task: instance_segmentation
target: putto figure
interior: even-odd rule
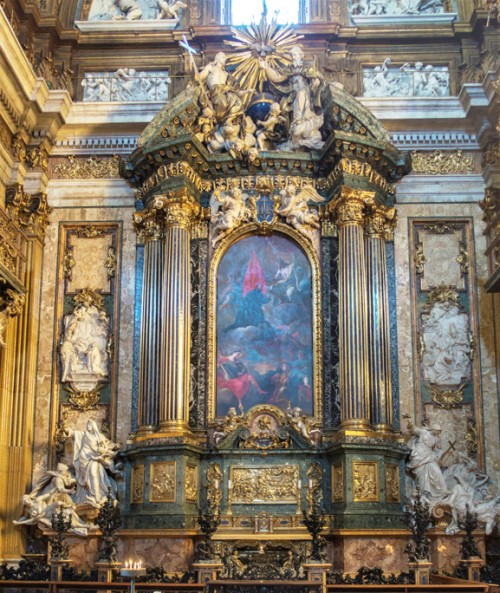
[[[319,229],[319,217],[318,212],[308,206],[309,200],[318,203],[323,202],[323,199],[315,189],[310,187],[304,187],[297,193],[297,185],[293,183],[289,183],[285,189],[281,190],[280,195],[280,201],[277,211],[278,215],[284,217],[287,223],[294,227],[300,233],[313,242],[315,235],[315,229]]]

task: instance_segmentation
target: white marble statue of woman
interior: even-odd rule
[[[433,506],[439,502],[444,501],[449,495],[449,490],[446,484],[439,462],[443,453],[438,446],[438,441],[442,428],[436,424],[429,428],[423,427],[410,426],[413,437],[408,444],[411,450],[410,459],[407,467],[414,473],[417,485],[424,500]]]
[[[72,463],[76,474],[77,487],[74,499],[77,504],[84,503],[99,507],[107,496],[109,488],[113,497],[116,497],[116,484],[110,473],[117,473],[113,459],[115,457],[118,446],[102,434],[95,421],[89,420],[85,431],[69,431],[69,436],[73,436],[73,459]]]

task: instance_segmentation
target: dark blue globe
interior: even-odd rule
[[[247,110],[247,113],[252,119],[255,123],[260,120],[260,121],[264,121],[268,114],[270,109],[271,104],[276,101],[272,95],[268,93],[263,93],[254,96]]]

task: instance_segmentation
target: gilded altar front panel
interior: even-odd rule
[[[296,504],[300,495],[299,484],[299,465],[283,465],[274,467],[231,467],[231,502],[235,504]]]
[[[352,462],[353,498],[355,502],[377,502],[379,499],[379,489],[378,466],[378,462]]]

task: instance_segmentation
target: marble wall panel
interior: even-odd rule
[[[333,564],[335,570],[342,570],[346,573],[356,574],[361,565],[370,568],[380,567],[387,574],[407,571],[407,559],[404,553],[404,549],[407,542],[407,537],[376,537],[359,537],[359,535],[351,535],[346,534],[341,538],[335,538],[339,540],[334,547]]]
[[[108,234],[101,237],[91,238],[80,238],[76,236],[70,236],[68,240],[69,245],[73,248],[74,265],[72,269],[71,280],[68,284],[67,291],[69,294],[88,287],[101,292],[110,292],[110,282],[107,269],[104,264],[108,254],[108,250],[112,245],[112,236]]]
[[[119,542],[118,557],[126,559],[132,558],[136,561],[143,561],[143,565],[168,567],[168,573],[178,573],[187,571],[190,567],[193,560],[193,541],[189,539],[171,539],[166,537],[132,538],[122,537]]]
[[[118,326],[118,340],[114,347],[118,370],[116,389],[116,407],[113,425],[111,429],[113,440],[122,443],[126,441],[130,430],[132,371],[132,350],[135,288],[134,284],[136,235],[132,225],[133,208],[114,208],[94,207],[90,204],[85,208],[56,208],[51,216],[51,223],[47,229],[42,282],[42,302],[40,322],[40,334],[35,417],[34,454],[34,481],[52,463],[54,452],[52,440],[58,413],[59,387],[56,381],[56,354],[55,340],[58,279],[62,277],[62,270],[58,268],[60,257],[58,253],[62,224],[90,222],[96,223],[101,222],[122,224],[121,253],[121,270],[120,289],[116,319]]]
[[[425,259],[424,270],[421,280],[421,291],[427,291],[434,287],[441,285],[445,285],[456,286],[462,289],[464,288],[464,281],[457,258],[459,251],[462,232],[456,231],[446,235],[438,234],[434,234],[427,229],[422,229],[418,231],[418,238],[422,245]],[[443,256],[437,257],[433,257],[433,254],[443,254]],[[451,257],[444,256],[449,253]]]
[[[483,287],[488,276],[487,263],[484,253],[486,246],[483,231],[482,213],[477,203],[463,203],[460,208],[460,219],[470,217],[471,223],[473,250],[474,255],[470,265],[474,267],[476,278],[476,287],[471,292],[474,310],[473,315],[477,321],[477,333],[478,339],[476,357],[479,364],[478,381],[482,401],[477,410],[483,420],[487,419],[478,437],[483,445],[485,470],[491,475],[495,475],[500,469],[500,458],[499,419],[495,354],[494,323],[492,297],[486,293]],[[415,347],[415,337],[416,319],[409,303],[413,302],[411,271],[412,262],[411,257],[409,219],[415,220],[434,217],[451,219],[457,217],[456,204],[433,203],[415,203],[409,204],[399,203],[398,208],[398,224],[395,231],[395,253],[398,335],[399,380],[401,415],[406,415],[420,423],[430,412],[423,407],[417,408],[415,389],[414,361],[418,354]],[[402,420],[402,430],[406,431],[406,421]],[[441,258],[446,258],[446,253],[441,253]]]

